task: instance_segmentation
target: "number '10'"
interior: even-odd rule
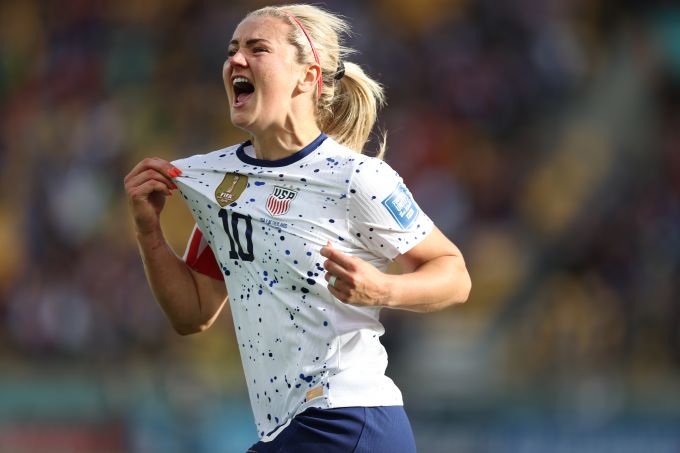
[[[229,220],[229,211],[220,208],[219,215],[222,219],[223,227],[229,239],[230,247],[229,257],[232,259],[240,259],[244,261],[254,261],[252,234],[253,231],[251,217],[234,212],[231,215],[231,220]],[[245,222],[245,227],[246,246],[247,252],[244,252],[240,239],[238,225],[242,218]]]

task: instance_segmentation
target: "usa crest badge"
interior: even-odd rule
[[[297,197],[297,191],[277,186],[275,186],[272,195],[271,193],[267,199],[266,206],[267,211],[273,216],[279,216],[285,214],[289,211],[291,203]]]

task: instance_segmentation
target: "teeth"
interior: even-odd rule
[[[250,83],[249,80],[243,77],[235,77],[232,82],[233,85],[240,82],[246,83]]]

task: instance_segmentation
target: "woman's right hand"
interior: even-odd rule
[[[130,209],[134,221],[136,233],[147,234],[160,229],[160,215],[165,203],[165,197],[173,195],[171,191],[178,188],[171,179],[181,174],[180,170],[166,160],[155,158],[146,158],[137,164],[125,178],[124,182]]]

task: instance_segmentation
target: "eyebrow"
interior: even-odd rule
[[[253,39],[249,39],[245,42],[245,46],[251,46],[257,44],[261,42],[267,44],[271,43],[266,39],[262,38],[251,38]],[[237,39],[233,39],[230,43],[230,45],[239,45],[239,41]]]

